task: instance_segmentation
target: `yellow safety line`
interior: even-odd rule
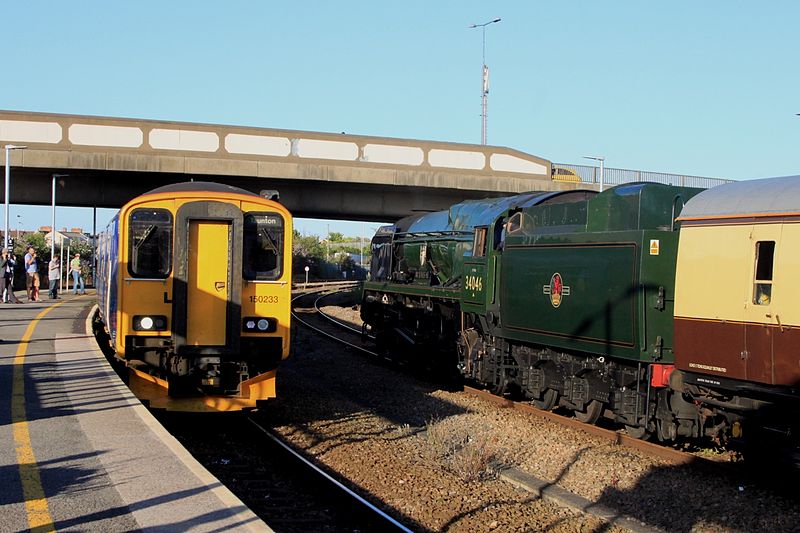
[[[42,310],[30,323],[26,329],[19,343],[13,362],[13,373],[11,411],[13,435],[16,451],[17,460],[29,526],[31,530],[36,532],[55,531],[55,529],[41,481],[39,470],[32,447],[26,414],[25,401],[24,360],[29,342],[39,320],[65,302],[60,302]]]

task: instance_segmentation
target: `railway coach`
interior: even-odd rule
[[[730,428],[730,435],[753,441],[778,436],[788,437],[797,443],[800,432],[800,234],[800,175],[729,183],[703,192],[688,203],[679,220],[682,226],[676,273],[675,333],[676,339],[676,371],[669,377],[673,389],[702,408],[698,412],[676,417],[668,431],[694,437],[710,424]]]
[[[97,254],[99,319],[107,332],[116,358],[126,364],[131,390],[151,407],[187,411],[227,411],[255,407],[257,402],[274,397],[277,367],[290,353],[290,296],[292,216],[278,201],[275,191],[263,191],[261,196],[232,186],[194,181],[161,187],[139,196],[122,207],[99,238]]]

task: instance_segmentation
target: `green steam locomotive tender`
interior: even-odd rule
[[[537,193],[459,203],[445,211],[413,216],[379,230],[372,241],[371,279],[364,286],[361,314],[367,329],[374,333],[380,346],[404,345],[412,349],[403,352],[451,358],[463,375],[497,391],[522,394],[540,408],[567,407],[582,421],[594,424],[602,414],[626,426],[631,434],[657,433],[664,439],[676,438],[676,417],[696,417],[696,411],[678,395],[670,394],[668,379],[673,367],[673,325],[675,270],[679,231],[676,220],[686,202],[702,190],[649,183],[620,185],[599,194],[592,191]]]

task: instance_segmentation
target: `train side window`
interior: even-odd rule
[[[507,224],[507,233],[513,233],[520,230],[522,227],[522,222],[523,222],[522,218],[523,212],[517,212],[510,218]]]
[[[167,209],[147,208],[134,209],[129,216],[128,223],[129,260],[128,271],[134,278],[150,278],[163,279],[169,276],[171,269],[171,262],[173,238],[173,221],[172,214]]]
[[[773,272],[775,241],[758,241],[756,244],[756,259],[753,303],[757,305],[770,305],[772,296]]]
[[[486,227],[476,227],[475,232],[472,253],[472,257],[484,257],[486,254],[486,240],[488,228]]]
[[[283,264],[284,232],[283,218],[279,214],[259,213],[247,213],[244,218],[243,269],[244,278],[250,280],[274,280],[281,277]]]

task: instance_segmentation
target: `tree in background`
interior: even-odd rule
[[[50,250],[45,241],[43,233],[29,233],[18,239],[15,244],[14,251],[20,262],[24,257],[27,252],[27,247],[32,246],[36,252],[38,257],[40,258],[49,260],[50,254]]]
[[[305,273],[305,267],[308,266],[310,276],[314,278],[320,278],[322,273],[319,266],[324,263],[325,249],[317,236],[302,236],[297,230],[293,230],[293,275],[302,277]]]
[[[325,242],[315,235],[309,236],[303,236],[295,229],[293,236],[293,276],[297,279],[304,279],[305,273],[305,267],[309,267],[309,279],[342,279],[344,273],[348,279],[354,279],[363,278],[365,271],[357,266],[354,260],[343,252],[352,250],[352,253],[357,253],[358,247],[349,245],[344,247],[340,243],[348,243],[352,240],[344,238],[340,232],[330,232],[328,243],[336,242],[340,245],[327,251]],[[326,254],[330,255],[326,261]]]
[[[34,233],[28,233],[16,240],[14,248],[14,253],[16,257],[16,265],[14,275],[14,288],[18,290],[24,288],[26,280],[25,272],[24,259],[28,247],[32,246],[36,252],[39,263],[39,270],[40,274],[47,270],[47,262],[50,258],[50,250],[45,241],[44,234],[36,232]]]

